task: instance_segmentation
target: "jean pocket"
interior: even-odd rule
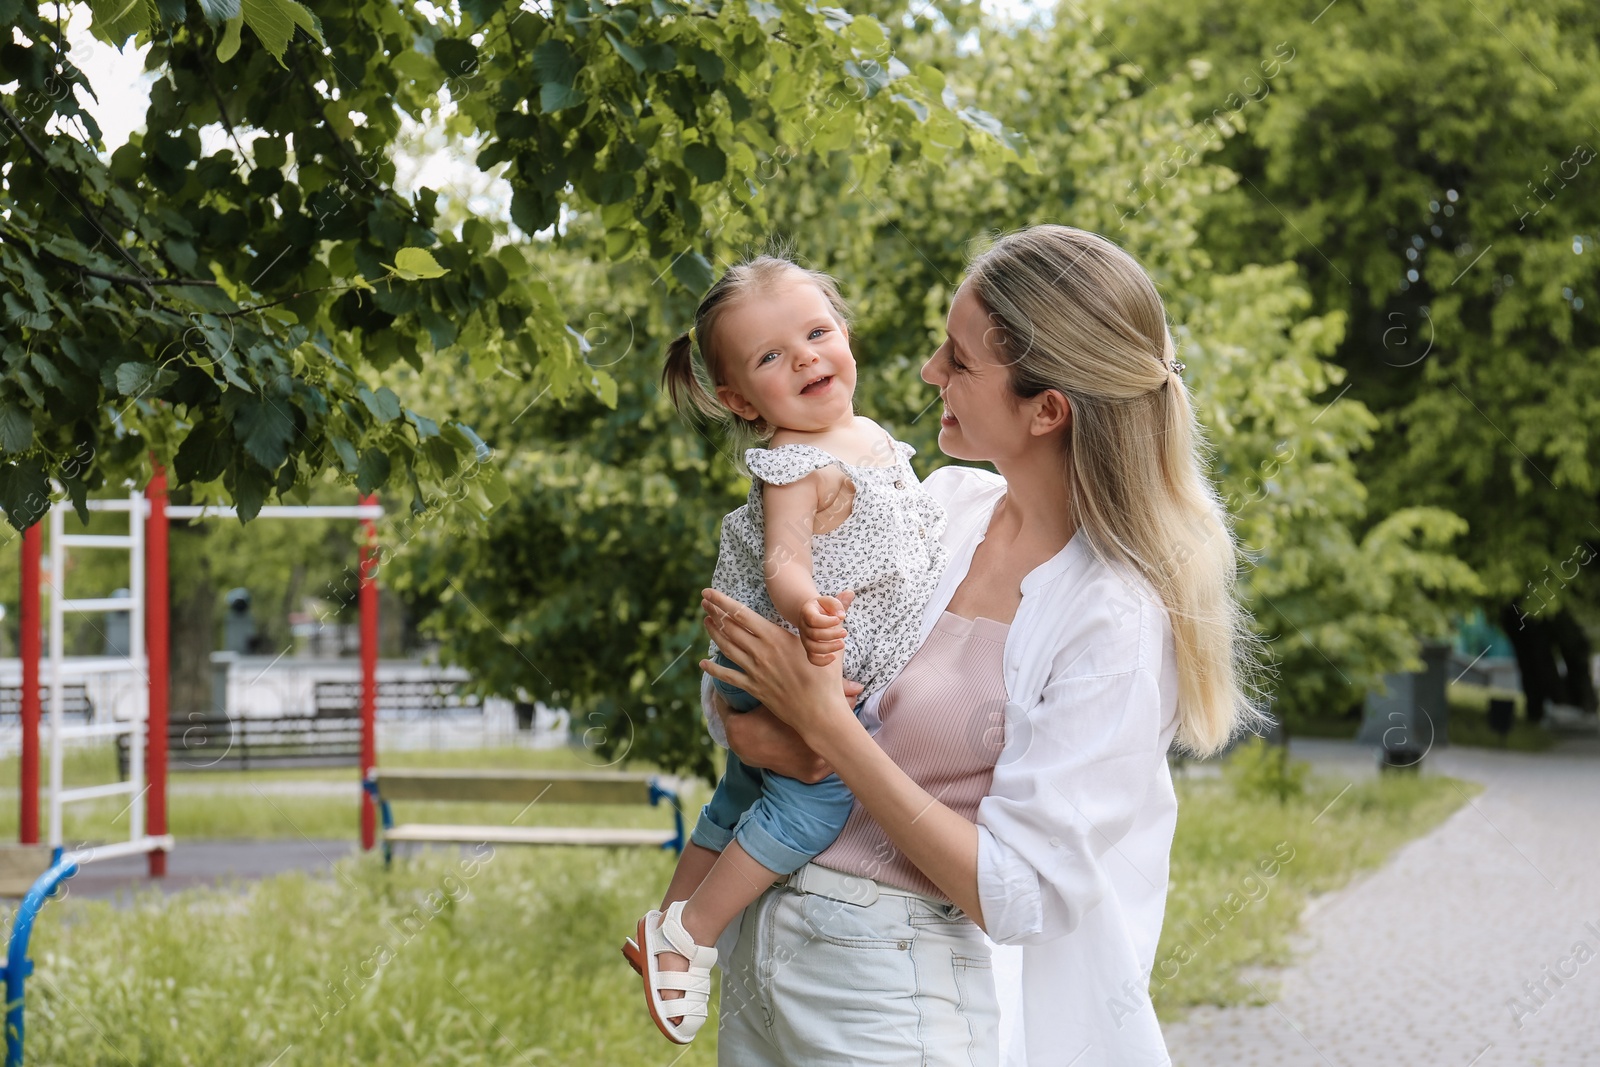
[[[802,893],[801,910],[808,931],[823,941],[840,947],[875,950],[909,951],[914,933],[903,913],[897,914],[892,902],[897,902],[899,898],[881,898],[878,903],[865,907],[812,893]]]

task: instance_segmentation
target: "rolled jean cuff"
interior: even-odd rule
[[[717,825],[708,814],[708,806],[703,808],[690,835],[691,842],[704,848],[720,853],[725,851],[734,838],[734,832]]]
[[[798,851],[779,840],[757,822],[749,818],[747,813],[736,826],[732,835],[749,856],[764,867],[778,874],[786,875],[795,871],[813,859],[815,854]]]

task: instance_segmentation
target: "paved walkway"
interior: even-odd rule
[[[1483,783],[1486,789],[1433,832],[1401,848],[1385,867],[1308,906],[1294,967],[1251,976],[1274,1001],[1266,1006],[1198,1010],[1165,1031],[1176,1067],[1370,1067],[1393,1064],[1462,1067],[1568,1067],[1600,1064],[1600,739],[1585,739],[1536,755],[1451,747],[1429,755],[1431,770]],[[1375,774],[1374,751],[1341,742],[1295,742],[1294,756],[1311,759],[1324,773]]]
[[[167,893],[205,885],[220,885],[263,878],[293,870],[302,870],[332,877],[333,862],[355,853],[358,844],[352,839],[336,841],[287,840],[179,842],[167,858],[167,876],[161,880],[148,878],[148,858],[144,855],[101,860],[81,865],[79,872],[67,884],[69,893],[75,896],[126,901],[133,894],[155,887]]]

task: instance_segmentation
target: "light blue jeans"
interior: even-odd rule
[[[894,1067],[995,1067],[999,1062],[998,1033],[999,1011],[988,945],[978,926],[956,908],[913,897],[885,895],[866,907],[776,885],[744,911],[735,948],[723,962],[718,1028],[718,1063],[732,1067],[835,1067],[842,1064]]]
[[[836,774],[813,784],[747,766],[730,750],[723,774],[691,833],[693,843],[720,853],[734,840],[759,864],[779,874],[794,872],[830,845],[842,831],[853,805],[853,795]],[[741,690],[717,678],[712,681],[736,712],[750,711],[759,702]],[[737,670],[743,670],[718,653],[714,661]]]

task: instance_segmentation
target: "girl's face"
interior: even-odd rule
[[[1027,400],[1016,398],[1010,387],[1010,358],[1002,345],[1003,327],[994,319],[965,284],[957,292],[948,315],[946,339],[921,369],[922,380],[939,387],[944,404],[938,445],[951,458],[995,463],[998,467],[1034,448],[1036,438],[1056,431],[1070,418],[1063,395],[1049,391]]]
[[[856,368],[845,326],[839,322],[825,294],[803,274],[781,279],[770,288],[749,294],[723,313],[717,328],[719,371],[726,382],[715,389],[719,401],[744,419],[764,418],[769,427],[817,433],[842,425],[853,417],[852,397],[856,382]]]

